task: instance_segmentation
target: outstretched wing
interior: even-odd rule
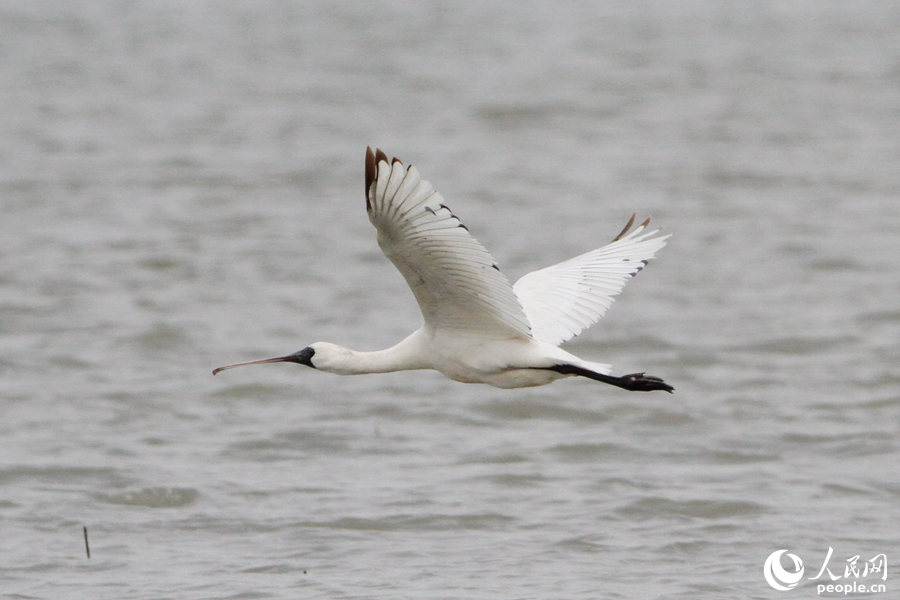
[[[449,329],[492,338],[531,338],[530,326],[524,311],[506,277],[501,273],[492,257],[450,210],[429,183],[421,180],[415,166],[406,167],[396,158],[390,162],[380,149],[375,154],[369,147],[366,157],[366,205],[370,220],[376,229],[379,246],[405,278],[418,302],[427,326],[436,329]]]
[[[628,280],[644,267],[665,244],[669,235],[653,238],[660,230],[645,232],[649,219],[628,234],[635,218],[634,214],[624,229],[610,244],[550,267],[529,273],[516,282],[513,288],[531,324],[534,339],[555,345],[563,343],[598,321],[605,313]]]

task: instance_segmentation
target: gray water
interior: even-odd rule
[[[885,599],[898,592],[892,569],[900,552],[900,7],[894,2],[642,2],[468,3],[446,2],[100,2],[66,0],[0,3],[0,597],[21,599],[378,598],[814,598],[821,580],[811,580],[832,547],[831,571],[840,575],[851,556],[887,555]],[[363,208],[363,156],[368,144],[415,164],[512,278],[609,242],[635,210],[673,234],[668,246],[630,285],[601,322],[566,347],[587,359],[612,363],[616,374],[645,370],[675,385],[676,394],[635,394],[583,379],[512,391],[454,383],[428,371],[344,379],[288,364],[210,374],[219,365],[291,352],[323,339],[363,350],[389,346],[420,325],[420,314],[401,277],[379,251]],[[792,592],[776,592],[762,578],[765,558],[781,548],[802,557],[808,577]],[[82,526],[89,528],[91,559],[85,556]]]

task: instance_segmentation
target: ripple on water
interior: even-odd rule
[[[844,347],[859,341],[856,336],[847,336],[817,337],[804,337],[792,336],[732,347],[731,350],[767,354],[800,355],[820,354],[826,350]]]
[[[40,480],[45,482],[82,484],[86,481],[97,481],[108,486],[125,485],[127,480],[114,469],[108,468],[57,466],[36,467],[30,466],[15,466],[10,468],[0,469],[0,484],[5,484],[22,479]]]
[[[887,310],[883,311],[878,311],[862,313],[856,316],[856,320],[861,323],[868,324],[895,323],[900,323],[900,310]]]
[[[806,448],[815,448],[816,454],[840,458],[868,456],[893,453],[897,449],[894,437],[891,433],[883,432],[866,432],[862,433],[830,435],[795,433],[788,433],[781,436],[782,441],[793,446],[800,446]]]
[[[107,494],[102,493],[93,495],[98,500],[109,504],[157,508],[172,508],[186,506],[192,504],[198,496],[197,490],[190,488],[151,487],[135,491]]]
[[[493,453],[482,452],[480,453],[474,453],[467,455],[460,460],[458,464],[492,464],[503,465],[529,462],[531,458],[524,454],[515,452]]]
[[[592,535],[587,536],[581,536],[562,540],[553,545],[557,548],[563,550],[581,553],[594,554],[604,552],[613,552],[617,549],[615,546],[599,543],[591,539]]]
[[[549,482],[551,480],[545,476],[538,474],[524,474],[502,473],[500,474],[483,476],[475,479],[489,482],[502,487],[515,488],[519,488],[536,487]]]
[[[277,564],[266,565],[255,567],[249,567],[241,570],[242,573],[261,574],[287,574],[300,572],[304,572],[306,571],[293,565],[282,563]]]
[[[620,461],[625,460],[634,460],[644,453],[635,447],[606,442],[607,443],[588,443],[562,444],[552,447],[550,451],[562,459],[571,462],[592,462],[600,460]]]
[[[692,541],[680,541],[666,544],[656,549],[655,552],[668,556],[677,555],[688,557],[698,555],[704,552],[708,548],[712,546],[710,542],[702,540],[696,540]]]
[[[516,520],[512,517],[495,513],[449,515],[445,514],[412,514],[394,515],[378,518],[346,517],[331,521],[323,522],[309,522],[304,525],[311,527],[363,531],[390,531],[403,530],[426,531],[447,530],[452,531],[461,530],[492,530],[506,528]]]
[[[874,492],[859,487],[833,483],[825,483],[821,486],[824,491],[833,495],[842,496],[863,496],[872,494]]]
[[[625,412],[633,412],[639,410],[622,407],[616,407],[594,410],[564,406],[557,401],[553,402],[549,401],[545,402],[538,399],[524,399],[520,398],[512,401],[495,401],[475,407],[476,410],[497,419],[506,420],[522,420],[541,419],[585,423],[595,423],[606,422]]]
[[[241,456],[255,461],[266,462],[295,459],[298,454],[328,454],[344,452],[350,448],[349,439],[343,435],[334,435],[311,430],[299,430],[276,434],[270,437],[252,439],[230,444],[223,453],[228,456]]]
[[[249,398],[259,398],[272,396],[284,389],[283,387],[261,383],[255,383],[251,384],[236,384],[228,385],[214,392],[211,396],[218,399],[228,399],[243,400]]]
[[[781,459],[780,455],[775,453],[757,452],[746,452],[729,450],[727,451],[714,451],[708,454],[709,458],[718,463],[725,464],[747,464],[777,461]]]
[[[618,514],[630,519],[639,520],[657,517],[668,517],[675,516],[708,519],[722,519],[746,516],[754,516],[769,511],[766,507],[755,502],[739,501],[705,500],[692,500],[682,501],[659,497],[653,497],[640,499],[616,510]]]

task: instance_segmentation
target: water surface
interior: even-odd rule
[[[0,596],[12,598],[771,598],[778,594],[761,577],[765,557],[782,547],[802,557],[811,576],[833,546],[833,572],[854,555],[900,557],[900,366],[900,11],[893,3],[645,2],[522,4],[268,2],[220,3],[43,1],[0,6],[0,533]],[[418,326],[421,317],[401,277],[380,253],[363,209],[363,156],[368,144],[415,164],[512,278],[601,245],[637,210],[675,235],[599,324],[567,346],[579,356],[613,364],[616,373],[646,371],[672,382],[677,394],[632,394],[582,379],[514,392],[459,384],[425,371],[345,379],[283,364],[209,375],[214,366],[295,351],[319,339],[367,350],[391,345]],[[794,597],[815,598],[815,581],[804,580]],[[89,529],[92,557],[85,558],[81,526]]]

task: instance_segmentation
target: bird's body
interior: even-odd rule
[[[440,372],[450,379],[464,383],[483,383],[502,388],[532,387],[546,384],[566,376],[548,369],[559,363],[587,363],[561,349],[534,340],[512,339],[500,340],[461,335],[448,335],[430,330],[424,326],[393,347],[376,352],[359,352],[325,342],[318,342],[310,346],[314,351],[315,368],[328,372],[346,375],[366,373],[381,373],[419,369],[432,369]],[[607,365],[592,365],[603,370]]]
[[[609,245],[523,277],[512,287],[490,255],[450,210],[429,183],[421,180],[415,167],[406,167],[397,159],[390,160],[380,151],[366,150],[366,207],[381,249],[403,275],[417,299],[425,321],[422,327],[393,347],[376,352],[361,352],[320,341],[292,355],[221,367],[213,373],[236,366],[274,362],[292,362],[343,375],[431,369],[462,383],[483,383],[502,388],[537,387],[567,376],[579,375],[635,391],[665,390],[671,392],[673,388],[658,378],[641,373],[617,377],[609,375],[609,365],[585,361],[557,347],[601,318],[623,286],[665,243],[666,236],[656,236],[659,230],[646,232],[649,219],[630,232],[635,217]]]

